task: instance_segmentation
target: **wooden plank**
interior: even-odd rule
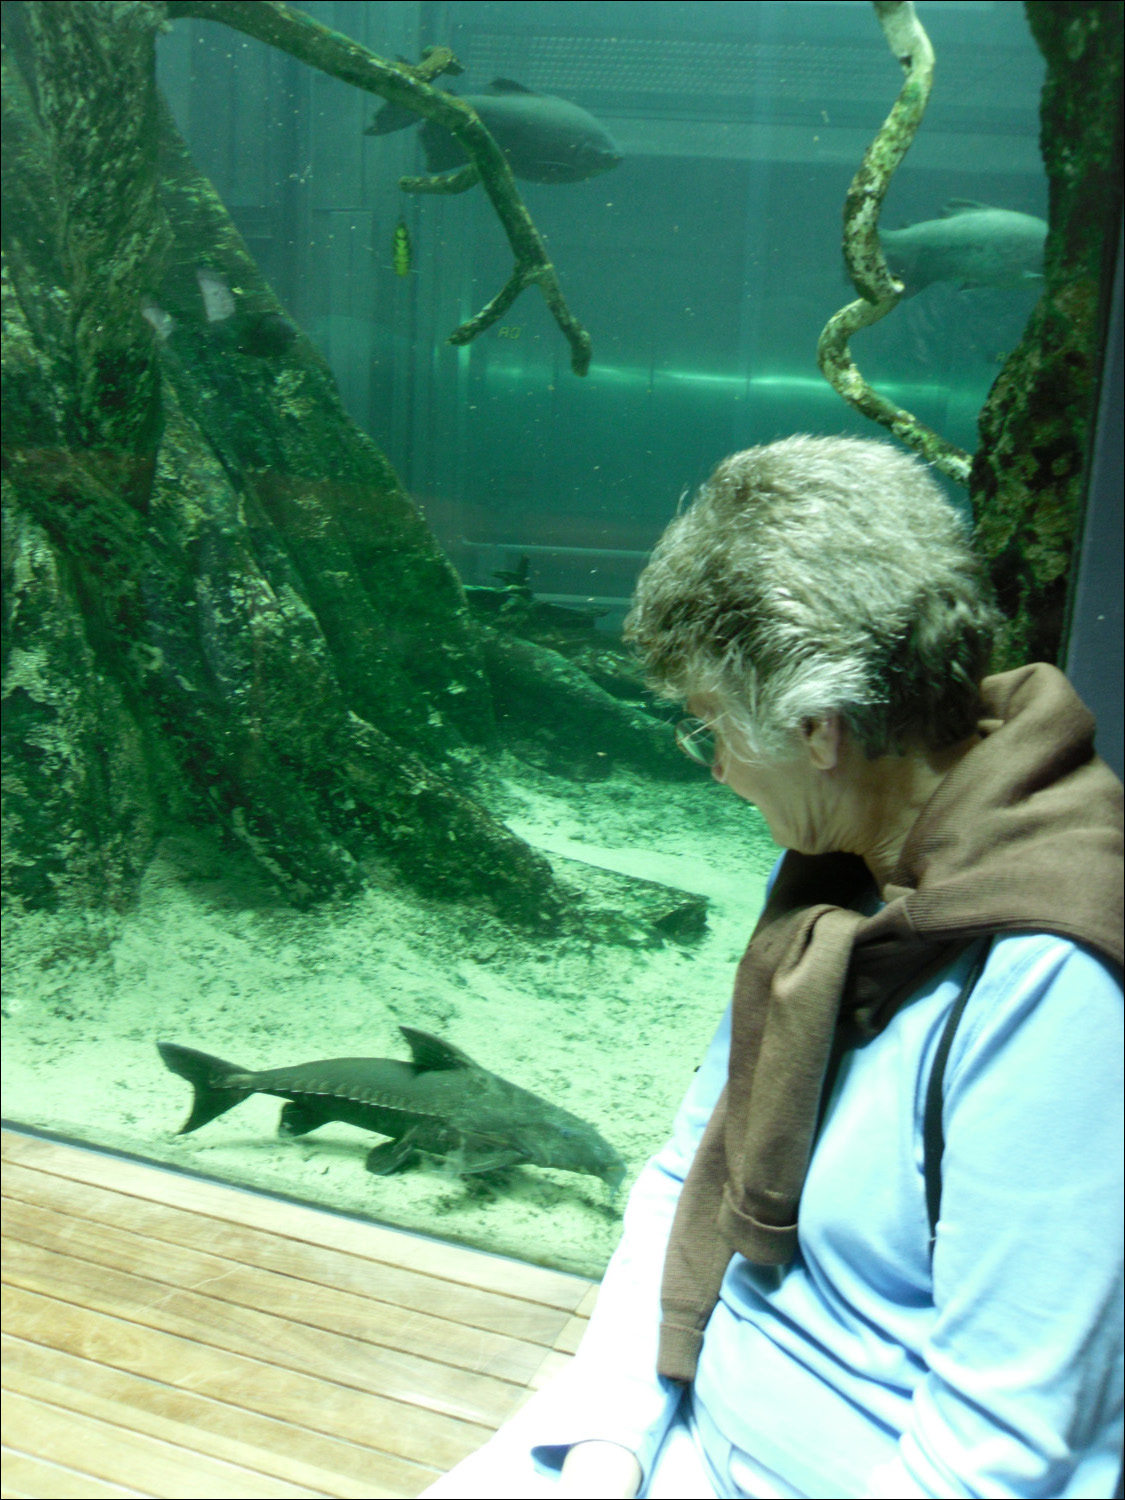
[[[137,1323],[175,1333],[181,1337],[406,1402],[447,1416],[495,1427],[511,1413],[520,1390],[516,1384],[466,1372],[448,1364],[367,1344],[359,1339],[286,1320],[183,1287],[169,1285],[146,1276],[83,1260],[34,1242],[25,1223],[19,1239],[5,1237],[4,1279],[10,1284]],[[32,1211],[21,1205],[25,1219]]]
[[[0,1336],[5,1388],[209,1454],[334,1496],[386,1498],[416,1495],[438,1476],[434,1469],[336,1439],[212,1399],[199,1393],[142,1377],[4,1334]]]
[[[566,1326],[561,1332],[554,1345],[556,1351],[571,1355],[575,1353],[588,1326],[588,1319],[575,1316],[569,1319]]]
[[[183,1207],[224,1220],[271,1231],[296,1239],[488,1290],[574,1312],[591,1285],[589,1279],[434,1240],[244,1189],[89,1149],[4,1130],[0,1144],[4,1159],[134,1196]]]
[[[140,1199],[98,1186],[5,1162],[3,1168],[3,1192],[8,1196],[168,1242],[178,1247],[195,1247],[234,1260],[357,1294],[421,1314],[550,1347],[566,1323],[567,1314],[561,1310],[381,1263],[376,1272],[368,1259],[159,1203]],[[424,1325],[417,1325],[416,1342],[426,1337]]]
[[[427,1361],[439,1361],[470,1372],[524,1384],[541,1361],[541,1346],[476,1329],[344,1290],[171,1243],[157,1241],[127,1229],[79,1218],[24,1200],[4,1198],[4,1230],[11,1237],[96,1264],[190,1290],[199,1287],[208,1296],[300,1324],[335,1332],[397,1352],[409,1363],[417,1349],[424,1349]]]
[[[226,1500],[266,1500],[271,1497],[314,1496],[317,1492],[254,1473],[171,1444],[8,1391],[0,1415],[4,1442],[33,1457],[61,1464],[110,1483],[133,1484],[143,1493],[172,1497]]]
[[[487,1440],[493,1428],[487,1425],[464,1422],[411,1405],[209,1345],[11,1286],[2,1291],[3,1327],[12,1336],[185,1389],[287,1423],[433,1467],[444,1472]]]
[[[590,1283],[587,1291],[573,1312],[578,1316],[588,1318],[592,1315],[600,1290],[600,1283]]]
[[[588,1281],[83,1148],[5,1132],[4,1409],[11,1430],[1,1490],[14,1496],[149,1494],[413,1496],[477,1446],[570,1359],[598,1289]]]
[[[14,1500],[80,1500],[99,1500],[103,1497],[129,1497],[138,1495],[138,1490],[104,1482],[49,1462],[33,1458],[4,1446],[0,1451],[0,1496]]]

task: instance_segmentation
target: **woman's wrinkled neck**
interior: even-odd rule
[[[858,750],[850,770],[850,796],[854,811],[857,846],[849,850],[862,856],[880,890],[884,892],[899,864],[906,841],[920,814],[946,779],[981,740],[977,734],[937,752],[920,746],[910,747],[901,755],[886,755],[866,762]]]

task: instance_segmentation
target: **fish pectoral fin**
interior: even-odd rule
[[[390,1175],[409,1166],[417,1153],[414,1144],[415,1131],[410,1131],[399,1139],[384,1142],[370,1150],[365,1160],[365,1169],[374,1175]]]
[[[362,133],[369,136],[377,136],[395,132],[419,123],[420,117],[417,113],[405,107],[387,101],[377,112],[372,122]]]
[[[292,1100],[281,1109],[278,1126],[278,1135],[286,1138],[304,1135],[326,1123],[327,1117],[322,1110],[313,1105]]]
[[[525,1152],[510,1146],[463,1146],[447,1154],[444,1160],[455,1176],[466,1176],[484,1173],[519,1164],[529,1160]]]

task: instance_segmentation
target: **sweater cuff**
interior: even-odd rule
[[[661,1324],[657,1358],[657,1369],[660,1375],[671,1380],[688,1383],[694,1378],[703,1336],[702,1331],[697,1328],[674,1324],[666,1321]]]
[[[787,1265],[794,1257],[798,1244],[798,1232],[796,1220],[783,1224],[771,1223],[758,1218],[734,1201],[727,1186],[718,1214],[718,1232],[722,1239],[752,1263],[768,1265]]]

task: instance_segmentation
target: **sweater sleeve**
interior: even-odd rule
[[[925,1353],[928,1373],[917,1387],[895,1458],[872,1476],[870,1496],[1108,1495],[1120,1461],[1122,1430],[1122,1001],[1120,984],[1099,959],[1055,939],[1019,939],[998,945],[959,1030],[946,1072],[941,1210],[933,1262],[935,1320]]]
[[[589,1326],[574,1360],[548,1391],[532,1453],[538,1467],[559,1470],[569,1448],[581,1440],[606,1440],[635,1452],[647,1483],[653,1460],[675,1412],[682,1388],[656,1374],[656,1357],[660,1316],[660,1290],[666,1245],[679,1194],[704,1129],[726,1081],[730,1041],[730,1012],[728,1008],[675,1118],[671,1138],[642,1171],[629,1197],[621,1240],[609,1264]]]

